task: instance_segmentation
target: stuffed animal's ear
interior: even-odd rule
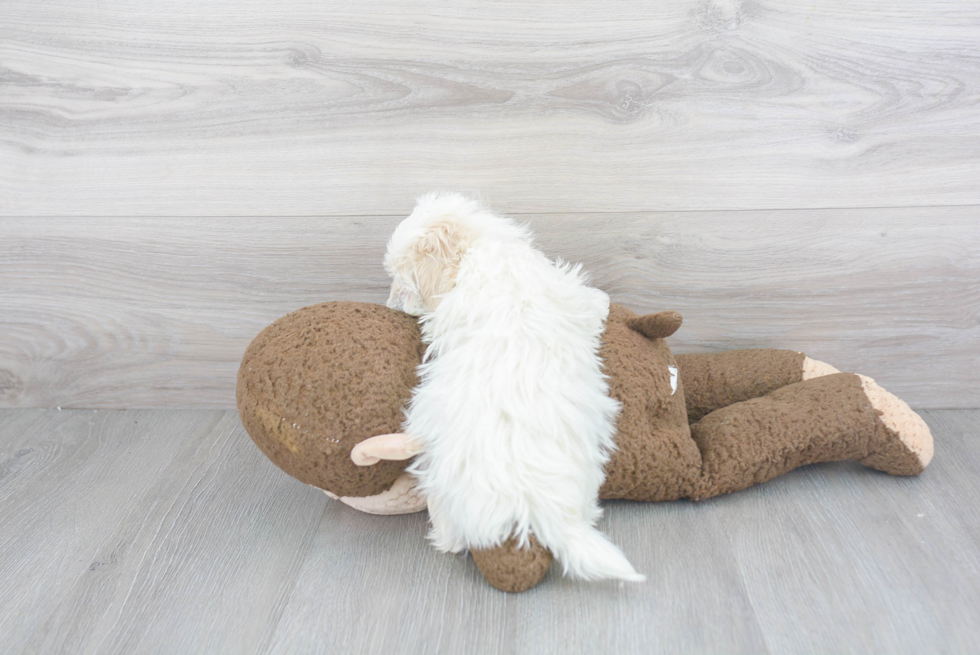
[[[651,339],[665,338],[670,336],[676,332],[682,324],[683,318],[679,312],[669,310],[661,312],[632,318],[627,321],[627,326]]]
[[[450,220],[441,220],[426,226],[424,235],[415,242],[413,255],[416,284],[423,303],[433,309],[438,302],[438,296],[451,290],[454,285],[459,263],[469,244],[467,234],[457,222]]]
[[[392,433],[368,438],[355,445],[351,453],[351,459],[358,466],[371,466],[382,460],[403,460],[411,458],[421,452],[421,446],[404,433]]]

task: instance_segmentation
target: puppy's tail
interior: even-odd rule
[[[586,525],[575,525],[568,528],[563,535],[562,544],[549,544],[550,548],[563,566],[563,570],[566,575],[587,580],[596,580],[612,578],[636,582],[644,582],[647,576],[637,573],[621,551],[596,529]]]

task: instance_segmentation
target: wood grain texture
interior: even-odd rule
[[[968,653],[980,639],[980,514],[980,410],[924,411],[936,439],[936,457],[921,478],[897,479],[852,463],[813,465],[743,492],[698,503],[607,503],[601,528],[649,578],[645,584],[583,583],[564,580],[554,569],[538,588],[515,596],[488,587],[469,558],[436,553],[425,541],[426,514],[380,517],[359,513],[280,473],[248,440],[234,412],[174,410],[152,411],[0,410],[0,603],[4,653],[306,653],[598,653]]]
[[[501,209],[516,212],[581,212],[980,204],[980,52],[980,6],[973,0],[833,0],[814,5],[780,0],[666,0],[656,3],[588,2],[375,2],[223,0],[218,2],[110,0],[96,2],[5,0],[0,33],[0,211],[4,215],[374,215],[406,212],[414,195],[437,187],[481,191]]]
[[[26,412],[6,412],[20,421],[0,428],[0,451],[7,462],[16,462],[16,475],[0,477],[0,504],[4,528],[0,556],[4,582],[0,596],[6,609],[0,619],[5,652],[46,653],[169,652],[257,652],[270,637],[281,607],[295,579],[326,499],[276,470],[251,443],[234,413],[200,412],[71,412],[32,412],[33,425],[25,424]],[[253,600],[263,604],[259,617],[249,609]]]
[[[41,633],[48,616],[70,596],[72,588],[87,577],[102,578],[103,568],[112,569],[131,557],[126,544],[112,538],[117,526],[138,509],[188,436],[196,439],[206,434],[216,421],[215,413],[187,412],[166,417],[139,412],[9,412],[0,420],[0,452],[3,463],[0,481],[0,504],[3,529],[0,534],[0,601],[5,609],[0,618],[5,652],[19,652]],[[175,431],[184,438],[168,438],[167,431]]]
[[[235,374],[244,348],[265,325],[298,307],[329,300],[385,301],[388,281],[380,264],[386,239],[400,217],[326,218],[204,218],[0,219],[0,306],[0,405],[27,407],[234,407]],[[647,213],[526,217],[547,254],[583,262],[598,286],[638,312],[678,309],[686,321],[670,341],[676,352],[768,347],[797,349],[842,368],[867,374],[916,407],[975,407],[980,379],[980,208],[968,207],[921,209]]]
[[[648,572],[650,580],[641,586],[609,582],[584,585],[561,577],[557,564],[538,588],[518,595],[503,594],[488,586],[469,557],[444,555],[424,546],[424,513],[371,523],[333,503],[324,515],[319,534],[271,644],[270,652],[284,654],[315,651],[318,644],[332,643],[338,652],[363,653],[419,652],[424,653],[584,653],[719,652],[762,653],[767,649],[729,546],[717,520],[699,521],[696,505],[657,505],[613,503],[600,528],[622,546],[633,564]],[[691,548],[676,548],[687,540],[699,544]],[[352,562],[338,571],[337,561]],[[696,606],[680,599],[697,599]]]
[[[713,507],[735,552],[752,605],[771,652],[778,653],[969,652],[980,635],[980,622],[974,609],[980,605],[980,542],[977,538],[980,461],[976,445],[980,435],[979,412],[924,412],[936,438],[936,457],[921,478],[898,479],[871,473],[854,463],[808,467],[753,490],[755,503],[740,503],[731,495]],[[953,604],[921,601],[939,596],[958,599]]]

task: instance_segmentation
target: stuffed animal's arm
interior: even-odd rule
[[[328,491],[324,490],[327,495],[353,508],[368,513],[386,515],[412,513],[426,509],[426,499],[416,488],[416,479],[407,471],[397,478],[390,488],[376,495],[364,497],[340,497]],[[421,452],[420,444],[404,433],[392,433],[369,438],[356,445],[351,452],[351,460],[358,466],[372,466],[383,460],[406,460]]]
[[[351,459],[357,466],[371,466],[382,460],[393,460],[397,461],[409,459],[422,451],[421,445],[404,433],[392,433],[368,438],[354,446],[351,453]]]

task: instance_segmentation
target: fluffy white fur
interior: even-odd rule
[[[532,534],[560,560],[566,574],[586,579],[614,578],[643,581],[617,547],[593,527],[601,514],[597,496],[613,441],[618,403],[610,397],[597,352],[610,302],[605,293],[588,286],[580,268],[552,262],[532,245],[531,231],[456,194],[431,194],[421,198],[412,214],[397,227],[389,243],[384,265],[393,279],[389,305],[421,317],[423,340],[429,345],[404,428],[425,449],[410,468],[429,503],[432,542],[444,552],[495,546],[514,534],[524,544]]]

